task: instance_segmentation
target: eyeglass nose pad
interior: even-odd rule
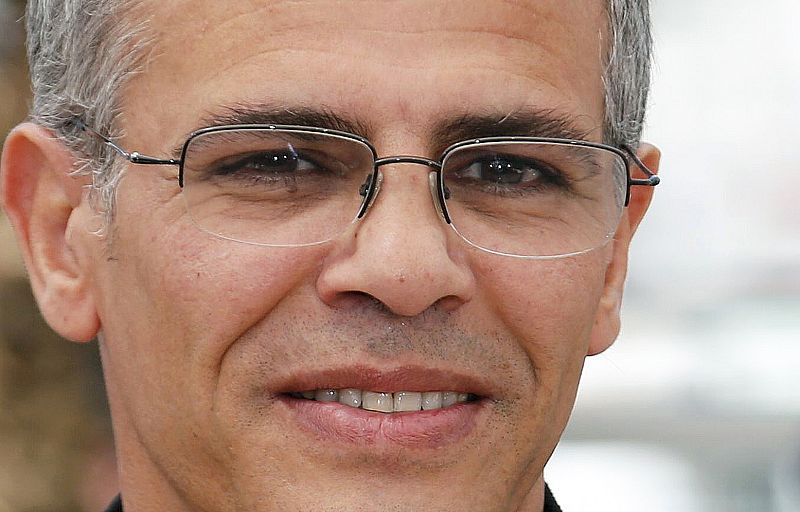
[[[359,192],[366,199],[357,217],[359,219],[363,217],[372,205],[377,197],[380,190],[383,179],[382,171],[378,170],[374,185],[373,182],[373,176],[371,173],[362,185]]]
[[[429,173],[429,186],[433,202],[437,211],[439,215],[443,218],[449,223],[449,217],[445,211],[443,206],[441,202],[440,195],[438,191],[438,184],[437,173],[433,171]]]

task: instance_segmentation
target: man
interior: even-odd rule
[[[2,165],[3,203],[16,229],[40,308],[53,329],[73,341],[99,340],[118,452],[122,502],[126,511],[317,511],[326,510],[525,511],[557,510],[541,475],[571,412],[584,357],[606,350],[617,336],[628,245],[650,199],[659,152],[639,141],[648,80],[649,38],[646,1],[343,1],[86,1],[30,3],[27,19],[34,94],[32,120],[15,128],[5,144]]]

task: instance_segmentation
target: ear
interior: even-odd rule
[[[630,201],[624,212],[614,239],[611,259],[606,270],[604,290],[600,301],[591,335],[588,355],[594,355],[602,352],[612,345],[620,331],[620,312],[625,279],[627,271],[628,253],[631,240],[649,205],[653,194],[653,187],[634,186],[631,190]],[[657,173],[660,160],[660,151],[652,145],[642,144],[637,151],[637,155],[652,172]]]
[[[92,237],[88,223],[93,217],[91,209],[84,199],[83,190],[87,178],[70,176],[75,159],[66,147],[48,130],[32,123],[23,123],[15,128],[7,137],[0,162],[0,199],[14,229],[30,279],[33,292],[42,313],[49,325],[62,336],[75,341],[87,341],[93,339],[99,328],[99,321],[91,292],[89,267],[85,243]]]

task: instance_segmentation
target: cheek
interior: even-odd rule
[[[178,328],[176,335],[189,347],[195,340],[203,340],[213,347],[212,353],[226,350],[242,333],[267,316],[269,312],[304,282],[314,283],[310,276],[321,258],[306,249],[302,254],[297,250],[250,247],[224,240],[210,239],[202,242],[192,241],[176,245],[169,255],[170,261],[156,274],[151,273],[155,262],[145,259],[136,260],[136,269],[133,273],[151,297],[149,306],[156,315]],[[206,238],[201,232],[197,238]]]
[[[519,260],[509,259],[501,264],[479,265],[483,288],[488,295],[487,302],[493,306],[494,312],[518,343],[518,349],[526,356],[537,380],[548,377],[560,380],[577,380],[583,359],[587,352],[590,335],[605,280],[606,254],[596,250],[594,254],[555,260]]]
[[[590,324],[601,295],[605,276],[605,255],[598,254],[594,257],[578,257],[550,260],[510,260],[503,265],[483,266],[482,270],[487,276],[486,287],[493,292],[493,298],[501,305],[500,312],[506,321],[525,332],[526,326],[535,327],[533,330],[558,331],[586,323]]]
[[[244,245],[213,237],[196,228],[186,216],[179,196],[168,198],[153,192],[149,196],[159,198],[147,205],[146,200],[134,207],[131,201],[121,197],[110,253],[106,259],[102,288],[101,320],[112,358],[117,353],[127,361],[124,369],[148,374],[157,382],[175,384],[180,373],[183,380],[213,386],[221,358],[241,334],[265,318],[274,307],[306,282],[313,283],[313,274],[322,258],[316,250],[271,249]]]
[[[172,332],[181,344],[191,345],[194,340],[213,340],[212,344],[225,344],[277,304],[308,272],[317,256],[308,250],[301,254],[297,251],[249,246],[214,237],[197,228],[187,216],[184,203],[174,175],[167,173],[158,180],[152,176],[126,175],[120,187],[117,215],[109,267],[112,295],[109,300],[122,310],[122,319],[129,317],[148,318],[149,322],[162,336]],[[130,310],[144,313],[140,315],[129,315]],[[147,330],[138,324],[134,329]]]

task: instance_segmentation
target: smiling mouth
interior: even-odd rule
[[[339,442],[349,445],[380,445],[383,449],[402,448],[434,448],[459,442],[484,423],[497,397],[497,389],[480,378],[463,373],[433,368],[410,366],[382,369],[360,366],[301,372],[275,384],[272,391],[288,415],[287,419],[329,447]]]
[[[343,389],[321,389],[289,393],[290,397],[298,399],[311,400],[319,402],[336,403],[373,412],[387,413],[426,411],[447,408],[461,403],[478,401],[479,397],[474,394],[448,391],[412,392],[414,391],[383,392],[369,391],[358,389],[347,388]]]

